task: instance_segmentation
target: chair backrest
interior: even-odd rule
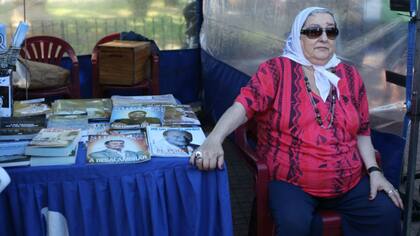
[[[107,35],[102,38],[99,40],[97,42],[94,47],[92,51],[91,57],[91,61],[96,63],[97,62],[98,54],[98,45],[115,40],[116,40],[120,39],[121,35],[121,33],[114,33]]]
[[[49,64],[60,65],[62,59],[65,54],[71,59],[72,63],[79,63],[75,52],[69,43],[62,39],[52,36],[33,36],[25,39],[23,50],[21,50],[21,57],[31,60]]]
[[[71,88],[69,90],[71,94],[69,96],[73,98],[80,98],[80,92],[79,69],[79,64],[76,53],[70,44],[64,40],[58,37],[42,35],[43,36],[34,36],[26,38],[24,42],[22,50],[20,52],[21,57],[29,60],[61,66],[62,59],[66,56],[69,57],[72,63],[71,72],[70,79],[71,77],[70,84]],[[44,94],[48,94],[47,92]]]

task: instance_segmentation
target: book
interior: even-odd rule
[[[203,143],[206,137],[204,133],[200,127],[150,127],[150,126],[146,128],[147,132],[150,153],[152,156],[163,157],[189,157],[193,152],[196,149]]]
[[[78,147],[78,145],[76,145],[69,155],[63,156],[30,156],[30,165],[33,166],[41,166],[60,165],[68,165],[75,164],[77,155]]]
[[[28,145],[25,150],[25,155],[38,156],[69,156],[71,152],[75,149],[81,137],[81,129],[49,128],[44,128],[34,137]]]
[[[89,140],[87,146],[87,163],[125,163],[142,162],[150,160],[150,156],[148,150],[147,138],[145,132],[136,134],[118,135],[93,135],[89,136]]]
[[[109,120],[112,110],[112,103],[111,99],[102,98],[100,99],[59,99],[55,101],[52,105],[53,114],[58,115],[76,115],[87,114],[88,119],[89,121],[98,120]]]
[[[87,115],[50,115],[48,119],[48,122],[47,127],[50,128],[65,128],[80,129],[84,131],[88,130],[88,119]]]
[[[112,112],[110,120],[110,125],[111,129],[136,129],[143,128],[147,126],[161,126],[161,122],[164,110],[164,107],[160,105],[146,105],[142,106],[114,106]]]
[[[13,116],[16,117],[31,116],[35,116],[44,114],[48,114],[51,112],[51,108],[46,104],[44,103],[46,99],[42,98],[38,98],[40,99],[23,100],[19,101],[14,101],[13,104]]]
[[[164,107],[165,109],[163,119],[163,126],[187,126],[200,125],[200,122],[196,115],[192,109],[191,106],[187,105],[165,105]]]
[[[21,155],[8,155],[4,156],[0,156],[0,167],[7,167],[22,166],[26,166],[30,165],[30,158],[29,156]]]
[[[163,95],[158,95],[136,96],[127,96],[115,95],[111,96],[112,103],[114,107],[117,106],[130,106],[147,105],[168,104],[177,104],[177,102],[175,98],[172,94],[167,94]]]
[[[14,141],[0,142],[0,156],[20,155],[24,155],[26,146],[29,144],[30,140],[17,140],[19,141]]]
[[[0,140],[11,140],[28,139],[32,139],[41,129],[46,127],[46,119],[45,114],[41,115],[26,117],[0,117]]]

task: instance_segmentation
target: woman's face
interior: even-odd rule
[[[310,39],[305,35],[301,34],[300,39],[303,53],[306,59],[315,65],[325,65],[331,58],[335,52],[335,39],[329,39],[324,30],[320,37],[314,39]],[[316,13],[308,17],[302,29],[317,28],[323,28],[323,29],[336,27],[333,17],[327,13]]]

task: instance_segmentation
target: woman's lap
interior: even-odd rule
[[[330,199],[324,199],[316,198],[304,192],[298,187],[282,181],[272,181],[269,185],[269,196],[270,206],[272,213],[279,235],[321,235],[322,229],[322,224],[319,215],[316,214],[316,208],[331,209],[338,211],[342,216],[342,227],[344,235],[399,235],[401,230],[400,225],[400,211],[383,191],[379,192],[374,200],[369,200],[369,180],[366,176],[354,188],[344,195],[338,198]]]

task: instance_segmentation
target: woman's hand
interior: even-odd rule
[[[224,159],[224,153],[221,142],[211,138],[211,136],[209,136],[199,148],[197,148],[191,156],[189,162],[196,167],[201,170],[206,170],[206,171],[215,169],[217,166],[219,169],[223,169]]]
[[[370,194],[369,199],[372,200],[376,197],[378,191],[384,191],[391,199],[398,208],[402,209],[404,208],[402,200],[397,189],[395,189],[393,185],[386,179],[382,173],[378,171],[375,171],[370,173]]]

